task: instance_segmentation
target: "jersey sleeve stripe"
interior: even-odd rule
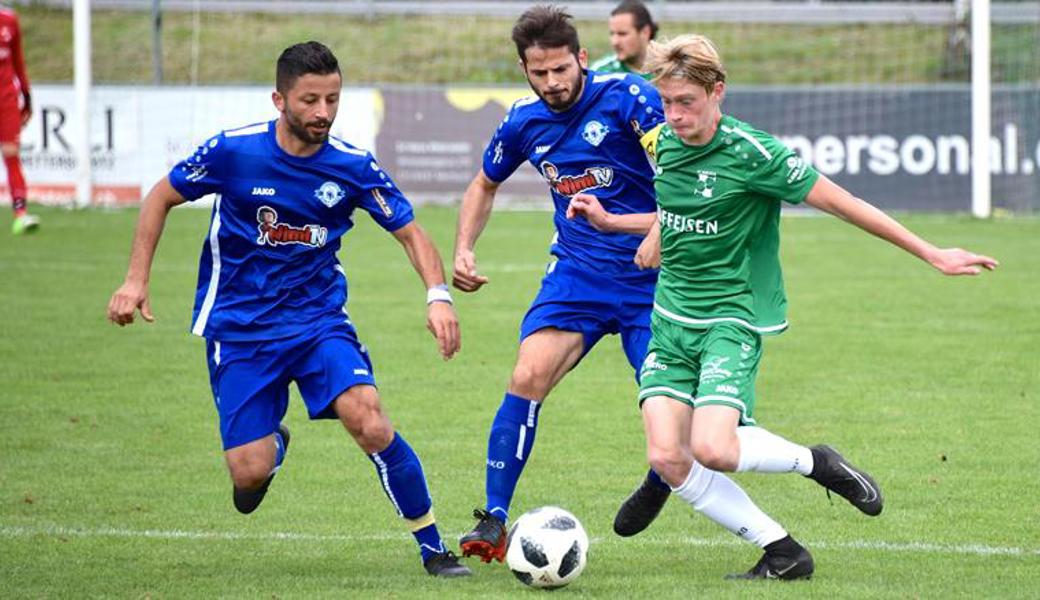
[[[734,128],[726,126],[722,126],[722,130],[726,133],[735,133],[743,138],[754,146],[767,160],[771,160],[773,157],[771,153],[756,139],[748,133],[738,128]]]
[[[225,137],[235,137],[252,135],[268,132],[268,122],[263,122],[235,129],[229,130],[225,132]]]

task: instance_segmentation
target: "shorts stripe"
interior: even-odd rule
[[[677,398],[693,402],[694,400],[691,394],[685,393],[667,386],[656,386],[643,389],[639,394],[639,399],[643,399],[656,394],[663,394],[673,396]]]
[[[751,330],[761,334],[766,334],[779,332],[784,330],[789,326],[786,320],[779,324],[768,326],[757,326],[745,320],[734,317],[721,317],[704,319],[700,319],[682,316],[668,310],[656,303],[653,306],[654,311],[672,321],[689,325],[704,326],[720,323],[736,323]]]
[[[741,412],[743,422],[750,425],[756,423],[754,419],[748,416],[746,404],[740,399],[728,396],[716,395],[700,396],[692,402],[695,408],[711,403],[715,405],[722,404],[735,408]]]

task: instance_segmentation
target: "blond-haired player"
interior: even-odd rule
[[[655,296],[651,340],[641,374],[639,399],[644,421],[649,462],[679,497],[713,520],[764,550],[764,555],[742,578],[808,579],[814,568],[811,555],[720,471],[797,472],[840,495],[869,516],[882,511],[882,494],[874,479],[827,445],[803,447],[760,428],[754,417],[754,385],[762,350],[762,337],[786,330],[786,300],[778,254],[780,202],[808,205],[841,218],[931,264],[945,275],[969,275],[998,266],[994,259],[962,250],[936,248],[880,211],[824,177],[774,137],[720,111],[726,90],[726,72],[714,43],[700,35],[684,35],[664,44],[651,44],[646,67],[662,97],[667,122],[645,135],[643,144],[655,158],[658,219],[637,253],[636,262],[645,267],[661,265]]]

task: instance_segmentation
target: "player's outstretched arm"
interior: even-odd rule
[[[442,260],[433,242],[417,222],[413,221],[393,232],[396,239],[401,243],[413,266],[426,286],[427,291],[427,327],[437,341],[440,353],[445,360],[451,359],[461,346],[461,336],[458,320],[446,285]]]
[[[113,294],[108,305],[107,318],[114,323],[123,326],[133,323],[136,311],[139,309],[145,321],[150,322],[155,321],[149,305],[148,288],[151,267],[157,245],[162,233],[168,213],[174,206],[184,203],[185,199],[172,186],[166,176],[156,183],[143,200],[132,246],[128,270],[124,282]]]
[[[603,232],[626,233],[640,235],[646,235],[656,219],[656,213],[614,214],[604,209],[596,197],[590,194],[580,193],[572,196],[566,212],[566,218],[571,219],[581,216],[585,218],[594,229]]]
[[[927,262],[945,275],[977,275],[982,269],[993,270],[999,265],[998,261],[990,257],[973,253],[959,248],[938,248],[915,234],[880,210],[866,202],[853,196],[848,191],[821,175],[805,199],[806,204],[836,216],[859,227],[864,230],[901,248]]]
[[[649,231],[638,248],[635,256],[634,261],[640,269],[655,269],[660,267],[661,259],[661,235],[659,222],[655,220],[651,226]]]
[[[458,289],[467,292],[474,292],[488,282],[488,278],[479,274],[477,267],[474,249],[476,242],[489,220],[495,195],[500,184],[491,180],[481,169],[470,183],[465,192],[461,203],[457,226],[454,260],[453,285]]]

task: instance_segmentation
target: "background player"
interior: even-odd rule
[[[522,14],[512,32],[525,76],[536,95],[515,103],[487,146],[482,167],[466,190],[459,214],[453,282],[461,291],[474,292],[489,281],[479,273],[473,247],[488,221],[497,189],[525,160],[536,167],[549,184],[557,233],[550,250],[557,260],[548,266],[541,289],[520,326],[520,348],[507,391],[490,427],[486,473],[486,511],[476,510],[477,526],[459,540],[465,555],[479,555],[485,562],[505,556],[505,525],[512,496],[534,442],[541,403],[560,380],[603,335],[620,333],[625,354],[635,369],[642,361],[649,334],[649,318],[656,273],[639,270],[633,262],[634,253],[653,220],[652,168],[639,142],[640,136],[663,121],[657,92],[641,78],[624,74],[599,74],[585,71],[587,56],[566,13],[553,6],[537,6]],[[658,508],[668,496],[668,487],[651,473],[648,478],[656,482]]]
[[[633,73],[647,78],[643,67],[650,42],[656,38],[658,27],[646,6],[640,0],[624,0],[613,9],[608,23],[610,40],[614,53],[603,57],[593,63],[590,68],[594,71],[611,73],[618,72]]]
[[[277,89],[271,96],[281,116],[276,120],[224,132],[210,139],[154,186],[143,202],[125,283],[112,295],[107,316],[118,325],[132,324],[137,308],[146,321],[153,320],[148,301],[148,282],[152,259],[169,210],[187,200],[218,193],[201,259],[192,332],[206,338],[207,359],[226,459],[231,474],[235,507],[244,514],[256,510],[284,459],[290,436],[281,421],[287,408],[289,382],[295,381],[312,419],[337,418],[374,464],[386,494],[413,532],[427,572],[440,577],[471,575],[444,546],[435,524],[431,501],[420,460],[383,412],[370,360],[346,312],[347,288],[345,274],[336,257],[342,235],[353,226],[353,211],[360,207],[400,242],[427,289],[427,324],[446,360],[460,348],[458,325],[436,248],[414,219],[411,206],[371,155],[327,134],[337,114],[342,82],[338,62],[329,49],[314,41],[286,48],[277,62]]]
[[[0,149],[6,169],[14,216],[12,231],[16,235],[34,231],[39,225],[39,218],[27,212],[27,190],[19,155],[20,147],[20,131],[29,122],[32,112],[30,85],[25,66],[19,21],[15,11],[6,7],[0,7]]]
[[[811,556],[785,529],[755,506],[744,492],[718,471],[798,472],[840,495],[868,515],[880,514],[884,501],[876,482],[827,445],[804,448],[756,426],[754,388],[764,335],[780,333],[787,327],[785,295],[778,254],[780,202],[803,203],[837,216],[917,256],[947,275],[973,274],[997,267],[994,259],[957,249],[937,249],[870,205],[828,180],[770,135],[721,112],[726,73],[714,44],[702,36],[688,35],[651,48],[647,67],[662,97],[668,123],[648,133],[645,143],[655,152],[658,169],[655,184],[659,218],[636,256],[640,265],[661,267],[652,320],[653,335],[642,371],[640,396],[649,462],[683,500],[739,536],[764,548],[764,556],[742,578],[808,579],[815,567]]]

